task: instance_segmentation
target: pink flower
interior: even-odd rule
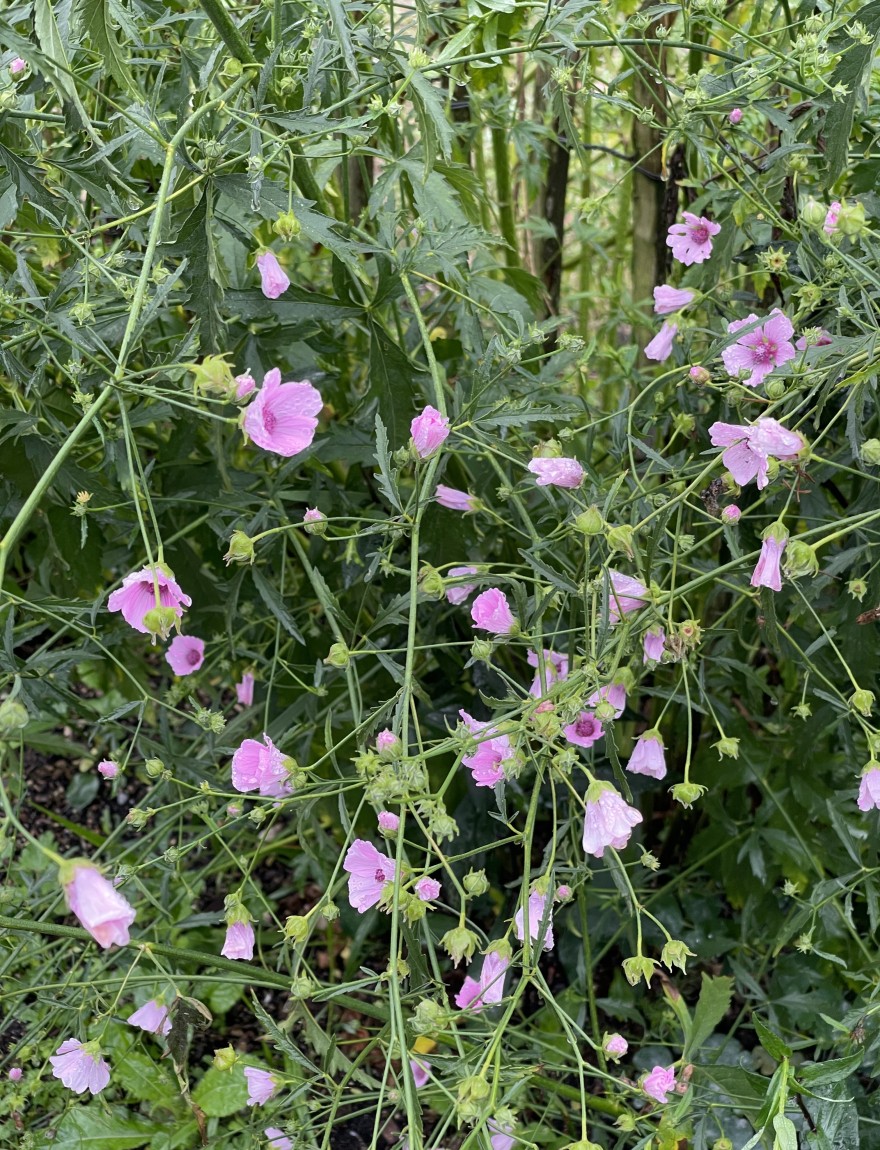
[[[730,334],[751,326],[751,330],[739,337],[736,342],[722,351],[722,359],[729,375],[734,378],[742,372],[749,372],[748,376],[742,381],[747,387],[758,387],[769,373],[795,357],[795,349],[791,339],[794,330],[791,321],[778,309],[774,309],[762,325],[754,327],[760,318],[752,313],[746,319],[730,322],[727,329]]]
[[[238,703],[244,706],[249,706],[253,704],[253,700],[255,679],[253,674],[249,672],[245,672],[242,677],[241,681],[235,685],[236,694]]]
[[[23,1075],[22,1068],[13,1066],[9,1069],[8,1076],[9,1080],[15,1082],[20,1081]]]
[[[642,1088],[647,1095],[661,1103],[667,1103],[667,1094],[675,1090],[675,1073],[673,1067],[664,1068],[656,1064],[643,1081]]]
[[[771,456],[780,459],[793,459],[806,446],[802,436],[785,428],[773,418],[759,418],[753,425],[736,425],[718,422],[709,427],[710,440],[714,446],[723,446],[729,448],[722,454],[722,461],[739,485],[744,486],[755,478],[759,491],[769,484],[767,462]]]
[[[274,300],[284,293],[290,287],[290,280],[284,272],[273,252],[265,251],[258,256],[256,261],[261,277],[261,290],[267,298]]]
[[[449,435],[449,419],[429,404],[411,423],[411,432],[413,444],[417,455],[422,459],[426,459],[436,452]]]
[[[431,1072],[429,1064],[422,1059],[412,1058],[409,1064],[410,1068],[416,1088],[420,1089],[426,1085],[431,1076]]]
[[[159,589],[159,606],[173,608],[178,619],[182,618],[184,608],[191,606],[191,598],[185,595],[169,570],[160,566],[153,568],[147,566],[125,577],[121,586],[110,595],[107,606],[110,612],[121,612],[126,622],[137,631],[146,634],[150,633],[144,622],[145,615],[156,607],[156,584]]]
[[[560,457],[552,458],[538,457],[532,459],[528,465],[528,470],[536,476],[537,486],[547,486],[551,485],[570,489],[577,488],[583,481],[585,473],[580,463],[575,459],[567,457]]]
[[[242,794],[257,790],[261,795],[267,797],[283,797],[292,793],[293,789],[289,776],[286,759],[268,736],[264,734],[262,743],[253,739],[244,740],[233,756],[232,765],[232,786]]]
[[[391,730],[386,728],[379,732],[376,739],[376,747],[378,754],[386,756],[396,756],[402,753],[402,747],[400,739]]]
[[[611,623],[616,623],[624,615],[644,607],[649,595],[648,590],[643,583],[636,579],[622,574],[614,570],[608,571],[611,588],[609,600],[609,618]]]
[[[876,808],[880,809],[880,767],[871,767],[862,773],[857,804],[859,809],[864,812]]]
[[[659,625],[655,625],[647,631],[643,637],[643,664],[650,662],[659,662],[662,658],[665,648],[665,629]]]
[[[438,898],[441,891],[441,885],[439,881],[428,877],[423,877],[416,882],[414,887],[417,897],[424,902],[429,902]]]
[[[515,755],[508,735],[497,735],[481,740],[474,752],[463,756],[462,761],[471,772],[476,786],[493,787],[505,778],[505,763],[514,759]],[[458,713],[471,734],[476,735],[491,729],[490,724],[475,719],[462,708]]]
[[[269,1139],[269,1146],[270,1150],[294,1150],[292,1140],[283,1134],[284,1132],[280,1128],[266,1128],[264,1131],[265,1136]]]
[[[614,717],[619,718],[625,709],[627,696],[625,687],[618,683],[611,683],[601,687],[590,695],[585,706],[594,708],[601,702],[606,701],[614,707]]]
[[[112,760],[105,759],[98,763],[97,770],[104,778],[111,779],[115,778],[119,773],[119,766]]]
[[[478,1014],[485,1006],[495,1005],[502,1001],[505,976],[510,964],[510,958],[491,950],[483,959],[479,979],[467,976],[461,989],[455,1000],[457,1006],[461,1009],[470,1009]],[[532,938],[536,937],[537,927],[541,921],[540,916],[534,930],[530,931]],[[551,929],[551,948],[553,946]]]
[[[603,1045],[605,1052],[613,1058],[616,1059],[626,1055],[628,1051],[628,1042],[618,1033],[614,1033],[607,1036]]]
[[[707,369],[700,365],[692,365],[689,370],[689,375],[690,379],[699,385],[704,385],[711,380],[711,374]]]
[[[251,373],[247,371],[235,377],[236,389],[235,395],[238,400],[242,400],[252,393],[256,387],[256,382]]]
[[[614,787],[607,783],[593,782],[587,790],[583,847],[586,853],[601,859],[607,846],[619,851],[626,847],[631,836],[632,828],[643,820],[640,812],[628,805]]]
[[[19,74],[25,70],[27,66],[26,61],[20,57],[16,57],[9,64],[9,73],[14,76]]]
[[[814,330],[819,334],[808,343],[805,336],[800,337],[795,344],[796,349],[800,351],[806,351],[811,346],[815,347],[828,346],[833,343],[833,339],[830,333],[825,329],[820,327]]]
[[[290,457],[299,454],[311,445],[317,426],[317,416],[323,405],[322,397],[309,381],[281,383],[281,371],[274,367],[264,376],[263,385],[245,410],[242,424],[245,434],[259,447],[285,457]]]
[[[662,315],[668,314],[682,309],[691,303],[695,297],[695,292],[689,289],[677,289],[667,284],[663,284],[653,289],[654,304],[654,313]]]
[[[317,508],[307,508],[303,516],[303,523],[312,525],[319,524],[326,524],[326,516]],[[321,533],[312,526],[311,534]]]
[[[837,232],[838,220],[842,204],[838,201],[834,201],[828,209],[823,226],[823,231],[830,236]]]
[[[244,1067],[244,1074],[247,1081],[248,1095],[248,1106],[263,1105],[271,1099],[278,1090],[279,1084],[275,1077],[270,1073],[262,1069],[251,1067]]]
[[[447,601],[454,605],[459,605],[467,600],[476,588],[476,584],[463,583],[447,588],[445,593]],[[465,576],[478,574],[478,568],[471,566],[457,566],[449,569],[448,577],[458,579]]]
[[[457,489],[438,483],[435,490],[434,498],[437,503],[448,509],[463,512],[471,512],[476,510],[478,501],[475,496]]]
[[[677,324],[664,322],[659,332],[645,347],[644,352],[646,358],[653,361],[662,362],[668,358],[672,351],[674,339],[678,331]]]
[[[729,525],[735,525],[739,522],[742,513],[740,508],[734,503],[723,508],[721,512],[721,518],[723,522]]]
[[[392,812],[382,811],[378,815],[378,826],[381,832],[394,833],[399,829],[400,820],[398,816]]]
[[[704,217],[698,217],[693,213],[685,211],[683,215],[684,222],[674,224],[669,228],[666,243],[671,248],[673,258],[687,266],[697,263],[701,263],[712,254],[712,237],[720,232],[722,226]]]
[[[476,597],[471,608],[471,614],[474,626],[497,635],[508,634],[516,628],[517,623],[509,607],[506,595],[498,589],[490,588]]]
[[[79,1095],[87,1090],[93,1095],[97,1095],[108,1085],[110,1078],[109,1064],[101,1057],[97,1043],[92,1042],[84,1044],[75,1039],[68,1039],[60,1045],[55,1054],[49,1060],[53,1068],[52,1075],[60,1080],[64,1086]]]
[[[249,922],[236,921],[228,924],[225,937],[224,943],[220,954],[228,959],[252,961],[255,941],[255,936],[253,928]]]
[[[204,641],[196,637],[179,634],[171,642],[165,654],[165,659],[177,676],[183,676],[199,671],[204,661],[204,653],[205,645]]]
[[[173,1026],[168,1016],[168,1008],[155,1000],[150,1000],[128,1017],[128,1024],[149,1033],[167,1035]]]
[[[750,581],[751,587],[766,587],[774,591],[780,591],[782,586],[781,581],[780,562],[787,543],[787,531],[784,538],[780,538],[770,533],[775,529],[771,526],[763,539],[760,555]]]
[[[651,730],[643,733],[637,740],[626,768],[630,773],[645,775],[660,780],[664,778],[667,772],[663,739],[657,730]]]
[[[386,884],[394,880],[396,872],[396,865],[394,860],[382,854],[368,841],[356,839],[349,848],[343,864],[343,869],[349,874],[348,889],[349,903],[360,913],[364,913],[380,901]]]
[[[541,925],[546,916],[546,925],[541,943],[544,950],[549,950],[553,948],[555,940],[553,931],[552,910],[552,904],[548,904],[547,896],[536,891],[531,891],[528,901],[529,935],[532,942],[538,942]],[[520,941],[524,941],[524,908],[520,907],[514,918],[516,936]]]
[[[101,873],[98,869],[88,862],[77,862],[72,864],[64,863],[62,869],[62,882],[66,901],[69,908],[92,937],[105,949],[114,944],[121,946],[129,943],[129,927],[135,920],[136,912],[127,901]]]
[[[742,109],[736,107],[731,110],[728,116],[729,121],[733,126],[737,125],[741,122],[743,115]]]
[[[564,727],[562,732],[568,741],[578,746],[588,748],[604,736],[604,729],[593,713],[588,711],[582,711],[575,722]]]
[[[494,1120],[490,1119],[487,1124],[487,1128],[491,1134],[490,1143],[493,1150],[512,1150],[516,1141],[511,1132],[511,1128],[507,1126],[499,1126]]]
[[[569,671],[569,657],[544,648],[544,681],[542,686],[537,652],[530,650],[527,654],[527,660],[530,666],[538,669],[534,680],[530,688],[530,695],[537,698],[548,692],[555,683],[563,681],[567,678]]]

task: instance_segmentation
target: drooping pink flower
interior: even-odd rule
[[[654,313],[661,315],[669,314],[682,309],[691,303],[695,297],[695,292],[689,289],[677,289],[667,284],[657,286],[653,289],[654,305]]]
[[[269,1139],[269,1150],[294,1150],[292,1141],[284,1133],[280,1128],[266,1128],[264,1131],[265,1136]]]
[[[600,859],[608,846],[620,850],[626,847],[631,836],[632,828],[643,820],[641,813],[627,804],[614,787],[607,783],[595,782],[589,786],[586,797],[583,847],[586,853]]]
[[[425,1086],[430,1079],[431,1075],[430,1067],[426,1060],[419,1058],[412,1058],[409,1063],[410,1068],[416,1088],[420,1089]]]
[[[530,695],[537,698],[547,693],[555,683],[563,681],[567,678],[569,671],[569,660],[567,656],[545,648],[543,652],[544,664],[544,680],[542,685],[538,657],[536,651],[530,650],[527,654],[527,660],[530,666],[536,668],[536,674],[530,689]]]
[[[871,767],[862,774],[857,802],[858,807],[861,811],[866,812],[875,808],[880,809],[880,767]]]
[[[569,742],[587,749],[604,736],[604,729],[593,713],[588,711],[582,711],[574,723],[566,725],[563,729],[563,734]]]
[[[463,512],[471,512],[476,510],[478,501],[475,496],[463,491],[438,483],[435,490],[434,498],[437,503],[448,509]]]
[[[796,349],[800,351],[806,351],[810,346],[817,347],[828,346],[833,343],[833,339],[830,333],[823,327],[815,329],[819,334],[808,343],[805,336],[800,337],[795,344]]]
[[[115,944],[121,946],[129,943],[129,927],[135,920],[136,912],[127,901],[101,873],[96,867],[87,862],[77,862],[72,864],[65,863],[62,869],[62,882],[66,901],[69,908],[92,937],[105,949]]]
[[[378,815],[378,826],[381,831],[388,833],[395,833],[399,828],[400,820],[398,815],[388,811],[381,811]]]
[[[490,1133],[490,1143],[492,1150],[512,1150],[516,1140],[511,1132],[512,1128],[508,1126],[501,1126],[492,1119],[487,1122],[487,1128]]]
[[[111,779],[115,778],[119,773],[119,766],[113,760],[105,759],[98,763],[97,770],[104,778]]]
[[[9,71],[12,76],[18,75],[26,69],[27,65],[25,60],[20,57],[16,57],[9,63]]]
[[[654,625],[643,635],[643,664],[650,662],[659,662],[662,658],[665,648],[665,629],[660,625]]]
[[[191,605],[191,599],[182,590],[169,570],[160,566],[152,567],[147,566],[125,577],[121,586],[110,595],[107,605],[109,612],[121,612],[126,622],[137,631],[146,634],[150,633],[144,622],[145,615],[156,607],[156,584],[159,590],[159,606],[173,608],[178,619],[182,618],[184,609]]]
[[[235,377],[236,389],[235,395],[238,400],[242,400],[252,393],[256,387],[256,381],[249,371],[247,371]]]
[[[466,601],[476,588],[476,584],[462,583],[447,588],[445,593],[447,601],[453,605],[459,605]],[[457,566],[449,569],[448,577],[457,579],[470,575],[478,574],[478,568],[471,566]]]
[[[97,1095],[108,1085],[110,1078],[110,1066],[101,1056],[97,1043],[93,1042],[83,1043],[75,1039],[68,1039],[59,1046],[55,1055],[50,1057],[53,1076],[61,1080],[64,1086],[78,1095],[88,1090],[92,1095]]]
[[[667,1102],[667,1095],[675,1090],[675,1072],[673,1067],[664,1068],[656,1064],[643,1081],[642,1088],[648,1096],[663,1104]]]
[[[415,893],[420,900],[424,902],[429,902],[438,898],[441,891],[441,886],[440,882],[429,877],[423,877],[416,882],[414,886]]]
[[[413,444],[417,455],[422,459],[426,459],[435,453],[447,438],[450,432],[448,417],[442,416],[440,412],[431,405],[427,405],[421,413],[411,421],[411,432]]]
[[[586,704],[586,708],[594,708],[601,702],[606,701],[614,707],[614,717],[619,718],[625,709],[627,697],[625,686],[619,683],[610,683],[599,688],[588,697]]]
[[[241,681],[235,685],[237,700],[242,706],[249,706],[253,704],[254,689],[255,679],[253,674],[249,672],[245,672],[242,677]]]
[[[839,201],[833,201],[829,207],[823,225],[823,230],[827,235],[831,236],[837,231],[839,214],[842,206]]]
[[[394,880],[396,872],[396,864],[394,860],[382,854],[369,841],[356,839],[349,848],[342,867],[349,874],[348,887],[349,903],[360,913],[364,913],[380,901],[386,884]]]
[[[262,743],[253,739],[245,739],[232,757],[232,786],[240,792],[247,793],[256,790],[264,797],[283,797],[292,793],[293,788],[290,780],[286,758],[264,732]]]
[[[246,435],[262,449],[287,457],[296,456],[311,445],[317,426],[317,416],[323,407],[323,398],[308,380],[282,383],[280,370],[274,367],[264,377],[262,386],[244,412],[242,427]]]
[[[674,323],[664,322],[660,330],[644,349],[644,354],[647,359],[658,362],[663,362],[669,357],[672,351],[675,337],[678,331],[678,326]]]
[[[278,1080],[269,1072],[255,1067],[244,1067],[244,1075],[247,1081],[248,1095],[247,1105],[251,1106],[258,1105],[265,1105],[277,1092],[279,1085]]]
[[[607,1036],[603,1045],[603,1048],[608,1055],[615,1059],[625,1056],[628,1051],[628,1042],[618,1033],[614,1033]]]
[[[265,251],[258,256],[256,261],[261,278],[261,290],[267,298],[274,300],[284,293],[290,287],[290,280],[284,272],[273,252]]]
[[[9,1080],[15,1082],[20,1081],[23,1075],[22,1067],[12,1066],[8,1072],[8,1076]]]
[[[252,961],[255,942],[255,935],[251,922],[236,921],[228,923],[224,943],[220,954],[228,959]]]
[[[536,486],[554,486],[572,489],[579,487],[583,481],[585,474],[583,467],[576,459],[568,457],[535,457],[528,463],[528,470],[536,476]]]
[[[456,1005],[461,1009],[470,1009],[477,1014],[485,1007],[498,1004],[503,999],[504,982],[510,962],[510,958],[491,950],[483,958],[478,979],[467,976],[461,989],[455,999]],[[537,934],[537,927],[532,935],[533,939]]]
[[[490,588],[477,596],[471,607],[471,614],[474,626],[497,635],[507,634],[514,630],[517,624],[515,618],[510,610],[506,596],[503,592],[495,588]]]
[[[736,525],[740,520],[742,513],[740,508],[734,504],[730,504],[723,508],[721,512],[721,518],[723,522],[729,525]]]
[[[705,261],[712,253],[712,237],[720,232],[722,226],[704,217],[698,217],[693,213],[686,211],[682,214],[684,222],[675,223],[669,228],[666,243],[671,249],[673,258],[687,266]]]
[[[493,787],[505,778],[505,764],[516,757],[509,735],[495,735],[481,740],[473,753],[463,755],[462,761],[471,772],[476,786]],[[470,733],[476,736],[486,731],[491,731],[491,724],[473,719],[465,710],[461,709],[459,713]]]
[[[631,773],[649,776],[658,780],[663,779],[667,772],[665,757],[664,743],[659,732],[654,729],[643,733],[636,743],[625,769]]]
[[[149,1033],[167,1035],[173,1027],[168,1014],[168,1008],[163,1004],[151,999],[128,1017],[128,1024]]]
[[[753,388],[759,386],[768,374],[795,357],[795,349],[791,339],[794,331],[792,323],[784,313],[776,308],[760,326],[753,326],[760,321],[758,316],[751,314],[744,319],[728,323],[728,333],[735,333],[745,327],[752,327],[722,352],[722,359],[729,375],[734,378],[742,372],[749,373],[743,381],[744,385]]]
[[[609,612],[609,619],[612,624],[617,623],[623,615],[633,612],[644,607],[649,596],[648,590],[642,582],[634,578],[610,569],[608,573],[611,586],[608,606]]]
[[[552,905],[547,896],[536,891],[532,891],[529,896],[528,903],[528,922],[529,936],[532,942],[538,943],[542,923],[546,920],[543,936],[540,940],[540,946],[545,950],[551,950],[555,943],[553,928]],[[523,942],[525,929],[524,920],[524,909],[521,905],[514,917],[516,938]]]
[[[710,439],[713,445],[727,447],[722,456],[723,463],[741,487],[755,478],[759,491],[769,484],[767,463],[771,456],[780,459],[794,459],[804,447],[805,443],[801,435],[787,429],[777,421],[769,417],[759,418],[753,425],[736,425],[719,422],[712,424],[709,429]]]
[[[734,126],[739,124],[744,116],[741,108],[736,107],[731,110],[728,116],[729,122]]]
[[[197,637],[178,634],[169,645],[165,653],[165,658],[176,675],[181,677],[198,671],[203,666],[205,644],[203,640]]]
[[[781,579],[780,562],[787,543],[787,531],[784,537],[779,537],[773,534],[767,533],[763,539],[759,558],[750,580],[751,587],[766,587],[774,591],[780,591],[782,586]]]

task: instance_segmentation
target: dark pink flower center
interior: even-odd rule
[[[775,342],[763,336],[753,349],[753,358],[756,363],[760,364],[775,363],[778,349]]]
[[[386,876],[381,868],[377,868],[374,875],[374,880],[379,883],[384,883],[386,880]]]
[[[691,232],[691,238],[694,243],[699,244],[704,244],[710,239],[708,229],[704,224],[699,224],[692,227]]]
[[[192,647],[187,653],[186,660],[189,665],[194,666],[200,662],[200,654],[198,650]]]
[[[575,725],[576,732],[579,737],[586,738],[592,737],[595,732],[596,722],[592,716],[579,718]]]
[[[275,429],[277,422],[276,416],[270,408],[266,407],[263,411],[263,423],[266,431],[271,434]]]

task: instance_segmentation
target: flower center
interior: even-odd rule
[[[753,348],[753,356],[755,361],[760,364],[775,362],[777,351],[777,344],[763,336],[761,341]]]
[[[704,225],[700,224],[693,227],[691,231],[691,237],[692,241],[698,244],[703,244],[707,242],[709,238],[708,228]]]
[[[271,434],[275,429],[277,422],[276,416],[272,410],[266,407],[263,412],[263,423],[266,431]]]
[[[186,654],[186,660],[189,665],[194,666],[199,662],[200,656],[198,651],[194,647]]]
[[[386,876],[381,868],[377,868],[374,875],[374,879],[376,882],[383,883],[386,881]]]
[[[595,720],[590,716],[579,719],[576,724],[576,732],[581,737],[589,737],[593,735],[595,728]]]

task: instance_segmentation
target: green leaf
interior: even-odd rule
[[[370,391],[377,399],[379,413],[393,443],[400,444],[408,439],[409,415],[414,399],[420,392],[416,369],[408,357],[389,337],[380,325],[374,322],[370,326]]]
[[[712,1034],[729,1009],[733,991],[733,979],[727,976],[711,977],[704,973],[701,977],[701,988],[699,998],[693,1014],[693,1025],[689,1040],[683,1052],[683,1058],[689,1062]]]
[[[192,1092],[193,1100],[207,1117],[224,1118],[247,1106],[248,1092],[247,1081],[244,1075],[244,1066],[237,1062],[231,1069],[222,1071],[213,1066],[209,1068]]]
[[[256,996],[252,993],[252,1008],[255,1016],[276,1048],[299,1066],[313,1075],[320,1075],[320,1069],[305,1056],[288,1035],[283,1032],[276,1023],[260,1004]]]
[[[257,568],[252,568],[251,571],[254,583],[260,596],[272,614],[278,621],[287,633],[291,635],[299,643],[304,645],[305,641],[281,598],[279,591]]]
[[[384,423],[378,413],[375,418],[376,440],[376,449],[375,456],[379,469],[377,480],[378,486],[389,502],[397,510],[402,512],[402,506],[396,484],[396,472],[391,469],[387,432]]]
[[[213,210],[213,189],[209,181],[198,204],[187,217],[174,242],[160,245],[159,252],[184,257],[187,262],[185,270],[181,268],[183,280],[188,290],[187,307],[200,318],[204,352],[216,353],[221,350],[224,340],[219,308],[224,296],[220,280],[220,263],[212,228]]]
[[[780,1062],[790,1057],[793,1050],[777,1035],[766,1026],[757,1015],[752,1015],[752,1022],[762,1048],[774,1059]]]
[[[783,1115],[777,1114],[773,1120],[775,1134],[773,1150],[798,1150],[797,1135],[796,1129],[792,1121]]]
[[[61,34],[59,30],[51,0],[35,0],[34,13],[34,29],[42,52],[54,66],[47,69],[53,82],[63,95],[80,107],[77,93],[71,74],[70,64]]]
[[[810,1087],[841,1081],[857,1070],[864,1058],[864,1051],[857,1051],[850,1055],[817,1063],[803,1065],[798,1068],[796,1077],[799,1082]]]
[[[105,1108],[98,1101],[85,1105],[76,1105],[63,1116],[53,1140],[42,1140],[41,1146],[53,1150],[133,1150],[146,1144],[157,1131],[158,1127],[153,1123],[133,1114],[129,1109],[119,1106]]]
[[[360,80],[351,39],[350,30],[345,8],[340,0],[326,0],[327,7],[335,34],[341,48],[346,65],[355,81]]]
[[[871,66],[874,57],[875,43],[863,44],[855,43],[847,36],[843,44],[835,42],[834,47],[845,47],[845,53],[833,72],[828,82],[830,87],[840,84],[847,88],[847,94],[841,99],[832,101],[826,112],[824,133],[826,144],[826,170],[824,182],[826,188],[831,186],[841,174],[848,161],[849,146],[856,106],[865,73]],[[880,0],[875,1],[858,8],[858,19],[875,39],[880,33]]]
[[[102,57],[105,68],[121,87],[137,97],[139,92],[126,63],[121,54],[119,44],[108,13],[109,0],[75,0],[73,15],[83,33],[88,35],[93,49]]]
[[[161,1064],[142,1053],[133,1050],[113,1062],[113,1081],[124,1088],[132,1099],[138,1101],[155,1102],[171,1107],[179,1097],[178,1087],[169,1071]],[[157,1057],[161,1047],[156,1043]]]
[[[60,216],[63,212],[61,203],[47,191],[43,185],[41,172],[32,164],[0,144],[0,163],[6,170],[10,177],[20,199],[27,199],[55,224],[60,226]]]

